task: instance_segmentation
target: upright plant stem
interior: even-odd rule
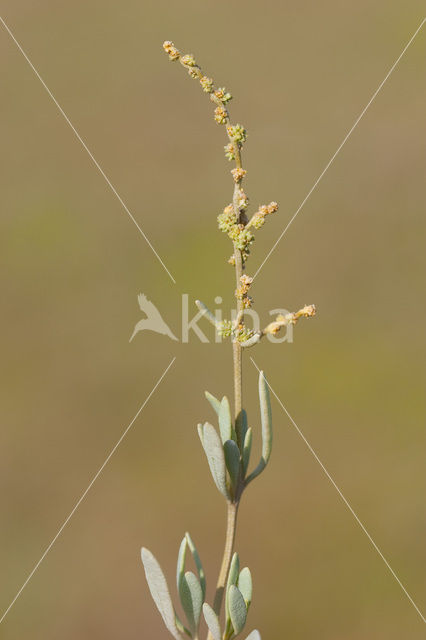
[[[228,502],[227,517],[227,525],[225,547],[214,600],[213,608],[219,617],[222,604],[226,582],[232,558],[236,531],[237,517],[239,502]],[[212,637],[209,634],[208,638]]]
[[[238,492],[233,501],[228,501],[227,508],[227,525],[224,551],[216,589],[213,608],[219,617],[222,606],[226,583],[233,554],[237,522],[237,517],[240,497]],[[242,346],[236,339],[233,344],[234,399],[235,422],[238,440],[240,441],[242,412]],[[243,270],[242,256],[240,251],[234,246],[235,265],[236,275],[236,283],[238,288]],[[238,300],[237,311],[237,322],[242,322],[243,318],[244,309],[242,301]],[[214,640],[210,632],[209,632],[206,640]]]
[[[240,498],[240,486],[233,500],[228,501],[227,512],[227,525],[224,551],[216,589],[213,608],[217,615],[220,615],[226,584],[233,553],[237,522],[237,517]],[[238,444],[242,449],[241,435],[242,431],[242,349],[241,344],[236,338],[233,342],[233,362],[235,426]],[[234,243],[236,290],[241,286],[241,278],[244,269],[242,252]],[[232,204],[237,221],[245,225],[246,221],[241,213],[239,204],[240,186],[237,182],[234,187]],[[236,330],[244,321],[244,304],[241,298],[237,298],[237,315],[235,322]],[[242,168],[240,146],[230,138],[233,143],[236,168]],[[213,636],[209,632],[206,640],[213,640]],[[229,123],[229,114],[227,118]]]

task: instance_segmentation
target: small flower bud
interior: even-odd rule
[[[232,99],[232,95],[228,92],[226,92],[225,88],[218,88],[214,93],[215,97],[222,102],[226,104],[226,103]]]
[[[253,282],[253,278],[247,275],[248,274],[243,274],[240,278],[240,280],[241,284],[245,287],[247,287],[247,291]]]
[[[200,78],[200,82],[202,86],[204,92],[208,93],[212,93],[213,89],[213,82],[212,78],[208,78],[207,76],[203,76]]]
[[[244,191],[241,188],[239,191],[238,206],[241,211],[243,211],[247,208],[249,204],[249,200],[247,196]]]
[[[243,178],[246,175],[247,171],[241,168],[235,168],[231,170],[235,183],[239,183]]]
[[[235,151],[234,146],[231,142],[224,147],[225,151],[225,155],[228,160],[231,161],[235,159]]]
[[[181,57],[181,61],[184,65],[192,67],[196,66],[196,62],[194,56],[191,54],[186,54]]]
[[[166,41],[163,43],[163,47],[165,51],[169,56],[169,59],[173,61],[178,60],[180,56],[180,52],[176,49],[172,41]]]
[[[220,124],[225,124],[227,120],[228,115],[226,110],[222,107],[216,107],[215,112],[214,118],[217,123]]]
[[[241,125],[237,124],[238,125],[230,125],[227,127],[227,131],[230,138],[231,138],[235,141],[241,146],[246,140],[247,136],[247,132],[245,128]]]
[[[187,67],[188,71],[188,75],[189,74],[191,78],[196,79],[199,77],[199,73],[200,73],[198,65],[193,67]]]

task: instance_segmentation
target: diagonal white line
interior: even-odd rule
[[[278,396],[266,380],[269,389],[276,399],[282,408],[311,453],[314,457],[348,509],[383,561],[392,575],[399,585],[417,612],[420,616],[424,623],[426,623],[426,619],[419,608],[416,604],[379,548],[362,522],[359,518],[346,498],[308,441]],[[260,370],[252,357],[250,357],[253,364],[260,374]]]
[[[113,193],[136,227],[152,251],[163,267],[175,285],[176,281],[157,252],[148,238],[109,179],[76,129],[54,96],[20,44],[2,17],[0,15],[0,20],[6,30],[31,68],[56,106],[75,135],[110,188]]]
[[[154,393],[177,358],[175,356],[171,361],[160,377],[147,397],[107,457],[71,511],[46,549],[7,608],[0,619],[1,624],[43,561],[63,531],[78,508],[85,498],[92,487],[119,446],[142,411]]]
[[[253,278],[254,280],[273,252],[313,192],[316,188],[331,165],[349,138],[372,103],[388,79],[423,26],[426,21],[426,18],[424,18],[384,78],[352,126],[335,152],[332,156],[323,170],[311,188],[286,226],[255,273]]]

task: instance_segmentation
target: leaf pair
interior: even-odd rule
[[[176,640],[182,640],[182,634],[185,633],[193,638],[198,637],[198,629],[205,595],[206,585],[205,575],[198,552],[190,536],[186,533],[180,546],[177,565],[177,587],[179,596],[187,621],[188,628],[181,622],[174,609],[166,579],[158,562],[151,552],[147,548],[142,548],[141,555],[150,592],[167,628]],[[191,571],[185,571],[186,556],[188,548],[192,554],[196,566],[198,577]]]
[[[232,420],[229,400],[225,397],[220,401],[208,392],[204,393],[218,416],[220,438],[215,429],[208,423],[198,426],[199,435],[209,463],[213,478],[218,489],[228,500],[236,496],[242,472],[241,459],[241,453],[237,443],[237,435]],[[226,473],[229,473],[229,481]]]
[[[210,469],[216,486],[225,498],[230,499],[236,496],[240,482],[244,481],[245,487],[264,470],[270,458],[272,446],[272,420],[269,391],[263,372],[259,374],[259,396],[262,431],[262,456],[256,468],[247,476],[251,453],[253,435],[252,429],[247,426],[247,418],[244,410],[238,418],[239,426],[236,433],[233,425],[228,398],[225,397],[220,401],[208,392],[204,393],[217,414],[218,418],[220,437],[214,427],[209,422],[198,426],[198,432],[207,457]],[[228,482],[226,471],[229,475]]]
[[[225,638],[230,638],[236,636],[243,630],[246,623],[248,611],[252,598],[252,580],[250,571],[247,566],[240,571],[240,563],[238,554],[234,553],[231,563],[226,588],[225,606],[226,622],[226,627]]]
[[[189,534],[190,533],[186,533],[180,546],[177,565],[177,587],[181,603],[187,619],[190,632],[193,638],[197,635],[203,602],[205,597],[206,585],[205,573],[197,550]],[[198,578],[193,572],[189,571],[185,572],[186,553],[188,548],[192,554],[197,570]]]

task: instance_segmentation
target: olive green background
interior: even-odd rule
[[[4,640],[165,639],[169,637],[149,597],[139,557],[140,545],[147,545],[158,557],[173,587],[176,554],[184,530],[190,530],[205,563],[211,599],[223,545],[225,508],[211,481],[195,428],[196,422],[214,418],[202,391],[232,395],[231,345],[201,344],[195,336],[187,345],[146,331],[127,343],[140,314],[136,296],[143,290],[179,336],[182,292],[213,306],[216,295],[223,295],[225,312],[233,302],[233,272],[226,262],[231,246],[216,227],[216,216],[229,201],[232,185],[223,151],[224,133],[213,121],[210,101],[179,65],[169,63],[160,46],[165,38],[196,56],[205,71],[234,94],[231,116],[250,131],[244,155],[247,191],[254,206],[277,199],[281,209],[258,234],[247,272],[255,271],[424,17],[422,1],[298,2],[132,1],[16,2],[1,0],[1,14],[176,279],[174,285],[89,158],[4,28],[0,27],[2,148],[1,153],[1,455],[0,605],[4,611],[174,355],[177,360],[0,627]],[[425,536],[424,273],[425,77],[426,25],[422,30],[258,276],[253,289],[257,309],[266,323],[270,309],[316,303],[319,315],[296,326],[293,344],[273,345],[265,341],[250,352],[419,607],[425,610]],[[274,400],[275,445],[269,468],[243,498],[237,544],[243,562],[252,568],[255,593],[246,633],[257,626],[265,639],[392,640],[424,638],[424,624],[286,416]],[[252,426],[258,427],[256,372],[247,355],[245,365],[246,404]]]

